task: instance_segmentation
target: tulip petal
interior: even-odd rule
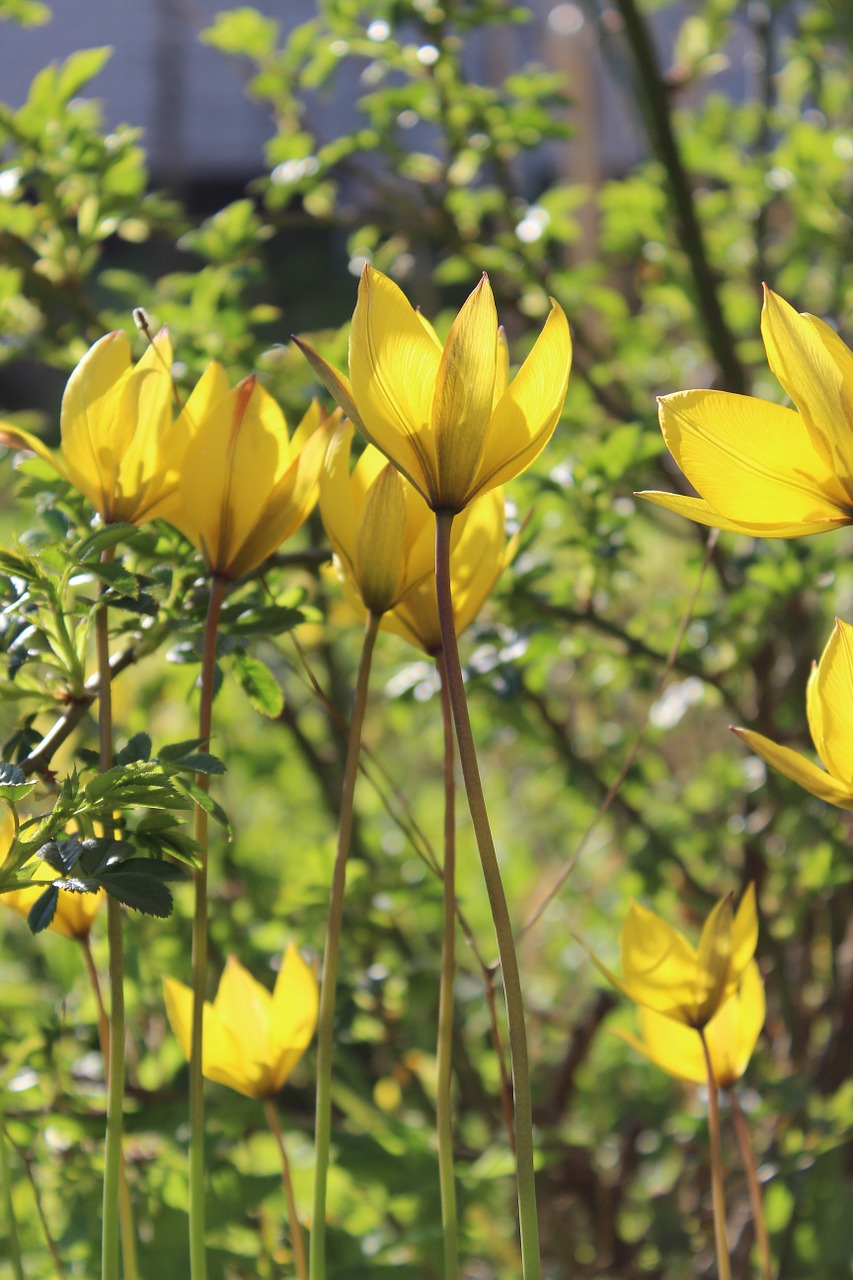
[[[826,646],[807,689],[807,709],[811,731],[819,755],[829,772],[853,795],[853,627],[837,619],[835,628]]]
[[[55,454],[37,437],[26,431],[6,422],[0,422],[0,445],[10,449],[30,451],[46,462],[63,478],[67,478],[67,473],[60,455]]]
[[[571,365],[572,347],[568,322],[561,307],[553,299],[551,312],[529,355],[495,407],[483,457],[470,498],[474,497],[513,478],[530,466],[548,442],[560,417],[565,399]]]
[[[641,1005],[638,1010],[638,1016],[642,1039],[619,1029],[613,1033],[630,1045],[654,1064],[671,1076],[696,1084],[703,1084],[707,1077],[705,1059],[699,1034],[695,1029]]]
[[[376,616],[386,612],[398,597],[405,573],[405,550],[406,506],[403,479],[391,463],[387,463],[371,487],[360,513],[355,548],[354,571],[366,609]]]
[[[287,947],[282,965],[276,981],[271,1003],[268,1058],[271,1065],[274,1092],[281,1088],[313,1038],[318,1018],[318,985],[313,968],[304,961],[293,943]]]
[[[803,417],[794,411],[750,397],[715,391],[687,391],[664,397],[659,402],[660,425],[668,448],[691,484],[711,507],[729,520],[754,526],[764,524],[777,529],[776,537],[788,526],[816,526],[816,532],[828,521],[846,523],[853,519],[853,503],[837,479],[824,450],[816,448]]]
[[[621,930],[620,941],[624,987],[631,999],[681,1021],[691,1022],[696,999],[697,957],[694,950],[681,933],[674,929],[652,912],[633,901]]]
[[[346,562],[348,569],[352,571],[356,534],[355,471],[351,482],[349,464],[354,428],[351,422],[345,422],[334,431],[327,449],[321,474],[319,504],[323,523],[337,555]],[[371,454],[385,466],[385,457],[374,450],[366,450],[360,461],[367,455],[369,463]]]
[[[635,496],[684,516],[699,524],[755,537],[784,538],[824,532],[850,523],[850,519],[845,516],[805,523],[798,521],[785,521],[773,523],[759,523],[725,518],[703,499],[657,491],[639,491]]]
[[[734,732],[758,755],[774,768],[820,799],[843,809],[853,809],[853,789],[837,780],[829,773],[790,748],[783,746],[756,732],[740,728],[732,728]]]
[[[496,377],[497,343],[497,312],[488,278],[484,275],[455,318],[446,343],[437,374],[431,420],[434,434],[439,486],[439,504],[444,510],[458,511],[463,508],[482,459],[491,420]]]
[[[731,944],[731,956],[729,970],[730,985],[735,985],[739,982],[744,971],[754,955],[758,940],[758,922],[756,902],[755,887],[752,881],[745,890],[732,923]]]
[[[723,999],[737,983],[729,981],[730,966],[732,955],[732,936],[733,916],[730,893],[717,902],[704,923],[697,952],[697,990],[694,1014],[691,1022],[694,1027],[704,1027],[719,1007]]]
[[[366,438],[384,453],[430,502],[438,494],[438,478],[431,420],[433,395],[442,353],[401,291],[391,280],[367,266],[362,275],[350,336],[349,361],[352,390]]]
[[[770,367],[798,409],[814,444],[823,456],[826,467],[837,476],[849,502],[853,493],[850,459],[849,436],[853,418],[853,394],[835,353],[829,349],[824,336],[810,317],[801,315],[779,296],[766,288],[761,320],[761,331]]]

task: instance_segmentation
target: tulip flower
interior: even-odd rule
[[[175,425],[175,431],[188,437],[179,483],[179,507],[168,519],[194,543],[204,557],[210,572],[216,577],[233,580],[250,573],[302,525],[317,500],[319,477],[329,433],[316,404],[310,407],[291,439],[282,410],[252,375],[230,390],[223,367],[214,362],[206,369]]]
[[[632,903],[620,933],[622,978],[617,977],[593,955],[595,963],[613,985],[636,1003],[695,1030],[703,1030],[738,987],[745,969],[754,955],[758,933],[754,887],[749,885],[735,914],[732,909],[731,895],[725,895],[713,908],[702,930],[698,948],[694,948],[682,934],[637,902]]]
[[[314,971],[302,959],[295,945],[287,946],[272,994],[232,956],[228,958],[214,1002],[204,1004],[203,1074],[206,1078],[226,1085],[244,1095],[262,1101],[273,1097],[281,1088],[307,1049],[317,1024],[318,990]],[[187,1059],[190,1054],[192,1008],[192,989],[167,976],[164,981],[167,1012],[174,1032]]]
[[[414,310],[396,284],[368,264],[362,275],[351,329],[349,350],[350,382],[303,343],[298,343],[341,408],[366,436],[404,475],[435,511],[458,513],[475,498],[519,474],[533,462],[552,435],[564,404],[571,362],[571,342],[566,315],[555,301],[534,347],[513,380],[509,381],[508,358],[488,279],[485,275],[462,307],[443,347],[431,326]]]
[[[95,893],[83,893],[60,889],[53,918],[47,929],[67,939],[82,940],[88,937],[105,894],[102,889]],[[46,885],[32,885],[0,895],[0,901],[25,917],[44,892]]]
[[[818,663],[813,664],[806,691],[806,714],[812,738],[824,769],[792,749],[778,744],[756,732],[740,728],[733,730],[753,751],[773,767],[819,798],[842,809],[853,809],[853,651],[853,627],[837,619],[835,628]]]
[[[441,650],[434,570],[435,516],[419,494],[374,447],[367,445],[350,475],[349,458],[353,429],[348,423],[337,430],[328,451],[321,484],[320,512],[336,554],[347,598],[354,604],[382,616],[382,628],[400,635],[431,655]],[[505,541],[503,492],[499,488],[470,504],[454,524],[451,566],[457,635],[473,621],[515,551],[516,539]]]
[[[56,455],[34,435],[4,423],[0,431],[0,443],[36,453],[89,499],[105,522],[127,522],[138,524],[160,517],[169,518],[176,505],[177,479],[185,437],[172,426],[171,344],[166,330],[162,329],[136,365],[132,365],[129,341],[123,332],[110,332],[93,345],[70,375],[61,404],[61,449]]]
[[[853,522],[853,452],[849,429],[853,416],[853,354],[828,325],[812,315],[800,314],[773,292],[766,288],[760,326],[769,364],[796,409],[787,408],[752,397],[708,390],[684,391],[660,399],[660,424],[667,446],[686,477],[700,495],[696,498],[653,491],[638,495],[700,523],[762,537],[789,537],[820,532]]]
[[[756,961],[750,960],[743,972],[739,987],[720,1007],[703,1029],[716,1083],[720,1088],[729,1088],[739,1080],[745,1071],[764,1023],[766,1009],[763,983]],[[647,1007],[639,1007],[638,1012],[641,1035],[640,1039],[622,1031],[616,1033],[656,1065],[672,1076],[697,1084],[704,1084],[707,1079],[707,1068],[699,1032]]]

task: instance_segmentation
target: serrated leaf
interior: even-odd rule
[[[231,835],[231,829],[230,822],[224,810],[203,788],[188,780],[180,779],[177,784],[203,809],[221,826]]]
[[[192,772],[210,775],[220,775],[226,773],[226,766],[220,759],[208,753],[194,752],[173,762],[173,767],[188,770]]]
[[[124,869],[114,871],[107,871],[98,878],[98,882],[110,896],[130,908],[158,918],[167,918],[171,913],[173,906],[172,893],[162,881],[155,878],[147,872],[140,872]]]
[[[36,934],[48,928],[54,917],[58,901],[59,892],[56,886],[51,885],[44,891],[32,906],[27,916],[27,923],[32,933]]]
[[[244,607],[236,606],[223,612],[223,624],[240,636],[256,635],[269,637],[281,635],[293,629],[305,620],[305,615],[302,610],[285,606],[274,605],[248,610]]]
[[[16,765],[8,763],[0,763],[0,799],[10,802],[14,802],[22,798],[31,792],[37,784],[35,781],[29,781],[21,769]]]
[[[265,664],[258,659],[241,653],[234,653],[232,661],[233,669],[238,681],[252,704],[261,714],[274,719],[280,715],[284,707],[284,693],[274,675]]]

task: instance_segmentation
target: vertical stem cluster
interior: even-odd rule
[[[451,705],[444,659],[440,654],[436,659],[441,681],[441,698],[444,746],[444,789],[445,795],[443,889],[443,925],[437,1049],[437,1084],[436,1103],[445,1272],[445,1280],[455,1280],[459,1272],[458,1229],[454,1167],[452,1110],[451,1106],[456,927],[455,862],[455,783],[454,774],[455,748]]]
[[[380,620],[378,616],[368,613],[351,718],[342,788],[338,834],[329,908],[329,918],[325,945],[318,1025],[317,1080],[315,1123],[315,1172],[312,1227],[310,1245],[310,1280],[326,1280],[325,1244],[326,1206],[331,1129],[331,1072],[336,988],[348,858],[353,827],[355,787],[358,771],[362,732],[366,708],[371,662]]]
[[[204,1175],[203,1013],[207,974],[208,890],[208,814],[203,807],[197,803],[194,816],[194,838],[199,847],[199,865],[194,875],[195,897],[192,936],[192,988],[193,994],[189,1075],[189,1220],[191,1280],[206,1280]],[[204,747],[209,744],[211,732],[217,634],[226,580],[215,575],[212,579],[203,643],[198,735]],[[206,774],[197,774],[197,786],[207,791],[210,783]]]
[[[719,1280],[731,1280],[731,1271],[726,1232],[726,1218],[722,1161],[718,1090],[704,1029],[699,1031],[705,1059],[708,1089],[709,1130],[715,1237]]]
[[[743,1111],[734,1091],[730,1091],[729,1095],[732,1117],[746,1177],[751,1203],[756,1242],[759,1256],[762,1280],[773,1280],[772,1258],[764,1212],[762,1192],[758,1177],[747,1124]]]
[[[107,895],[107,912],[109,957],[110,1013],[109,1053],[107,1067],[107,1116],[104,1165],[102,1242],[102,1280],[115,1280],[119,1273],[119,1193],[123,1160],[122,1151],[123,1112],[125,1077],[125,1031],[123,933],[121,906],[115,899]],[[111,677],[109,653],[108,611],[103,602],[97,609],[95,627],[99,688],[99,762],[102,773],[108,771],[113,765],[113,743]],[[112,835],[111,824],[105,823],[104,836]],[[112,548],[103,554],[105,559],[112,559]]]
[[[454,512],[440,511],[436,513],[436,585],[444,660],[460,759],[472,821],[490,902],[500,958],[507,1012],[514,1095],[517,1181],[523,1280],[540,1280],[541,1271],[534,1171],[533,1127],[527,1040],[522,991],[512,926],[487,812],[467,705],[456,634],[450,575],[451,532]]]

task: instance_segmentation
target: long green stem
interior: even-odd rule
[[[450,567],[452,512],[436,512],[436,577],[438,606],[445,666],[459,753],[471,816],[490,902],[499,952],[506,1003],[514,1093],[517,1184],[523,1280],[540,1280],[541,1273],[534,1168],[533,1126],[527,1041],[522,991],[512,926],[488,817],[467,705],[457,641],[453,608]]]
[[[282,1169],[282,1179],[287,1203],[291,1237],[297,1280],[308,1280],[308,1268],[303,1234],[298,1215],[289,1161],[283,1135],[274,1100],[268,1097],[263,1104],[269,1126],[278,1147]]]
[[[325,1258],[326,1203],[331,1129],[331,1074],[336,987],[346,881],[346,870],[353,825],[353,806],[372,657],[380,619],[372,614],[368,614],[353,704],[342,788],[337,844],[329,906],[329,918],[325,945],[318,1027],[317,1082],[315,1125],[315,1168],[313,1212],[310,1246],[310,1280],[325,1280],[326,1269]]]
[[[199,863],[194,876],[195,893],[192,938],[192,989],[193,993],[189,1074],[189,1227],[191,1280],[206,1280],[205,1219],[204,1085],[203,1070],[203,1010],[207,982],[208,907],[208,817],[206,810],[197,803],[194,816],[194,838],[198,846]],[[213,576],[204,633],[200,685],[199,726],[198,736],[204,746],[209,743],[211,731],[217,633],[225,586],[224,578]],[[209,786],[208,774],[197,774],[197,786],[206,791]]]
[[[11,1173],[5,1129],[5,1118],[0,1110],[0,1178],[2,1184],[9,1248],[9,1256],[15,1280],[25,1280],[12,1193]]]
[[[707,1077],[712,1188],[716,1251],[717,1257],[719,1280],[731,1280],[731,1272],[726,1230],[726,1219],[722,1162],[718,1090],[711,1059],[704,1031],[700,1029],[699,1033],[705,1058]]]
[[[772,1257],[764,1212],[762,1192],[758,1177],[746,1119],[735,1092],[731,1090],[728,1095],[737,1139],[748,1186],[753,1216],[756,1244],[758,1250],[761,1270],[762,1280],[773,1280]]]
[[[107,1069],[107,1117],[104,1166],[102,1242],[102,1280],[116,1280],[119,1274],[119,1190],[121,1181],[123,1116],[125,1077],[125,1028],[123,930],[121,906],[113,897],[107,896],[107,911],[109,955],[110,1015],[109,1051]],[[109,655],[108,610],[104,603],[97,610],[95,626],[99,684],[99,756],[101,772],[105,772],[112,767],[113,757],[111,677]],[[104,823],[104,835],[111,835],[111,824]],[[112,548],[103,557],[112,559]]]
[[[458,1228],[453,1146],[453,1131],[451,1102],[456,932],[455,855],[455,750],[452,715],[444,658],[440,655],[436,658],[441,680],[441,698],[444,741],[444,781],[445,803],[443,885],[443,927],[437,1049],[437,1084],[436,1103],[445,1272],[445,1280],[456,1280],[459,1272]]]
[[[138,1268],[135,1224],[125,1161],[122,1153],[119,1181],[119,1214],[124,1280],[138,1280]],[[107,1073],[109,1068],[110,1028],[97,971],[94,960],[89,939],[87,935],[80,939],[85,965],[95,999],[98,1016],[98,1033],[102,1056]]]

